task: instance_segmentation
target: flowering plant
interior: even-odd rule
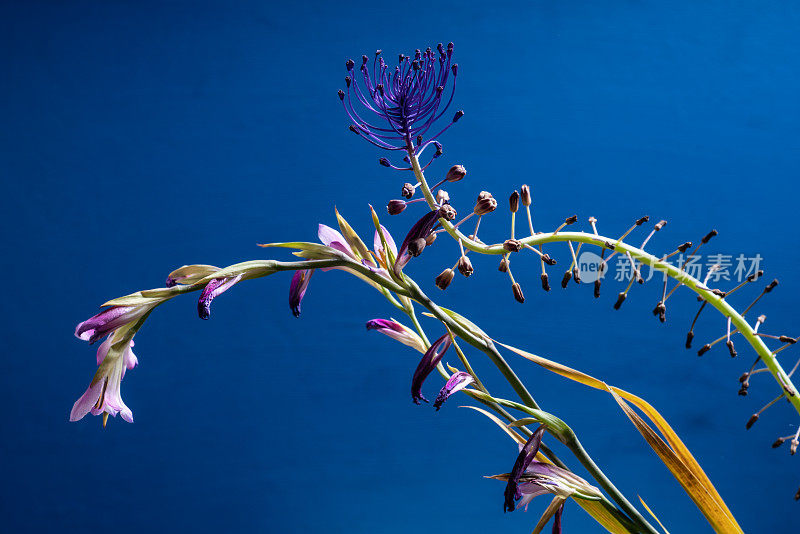
[[[543,494],[552,498],[533,531],[538,533],[551,521],[553,532],[561,532],[564,503],[571,499],[611,533],[660,532],[661,522],[642,500],[641,509],[620,492],[591,457],[569,425],[550,410],[540,406],[497,347],[559,375],[611,395],[717,532],[742,532],[731,511],[681,439],[660,413],[642,398],[576,370],[497,340],[458,312],[438,306],[408,273],[409,264],[443,235],[457,242],[458,260],[434,279],[436,288],[446,290],[459,274],[467,278],[475,272],[469,254],[499,257],[499,271],[508,278],[514,300],[525,303],[523,288],[512,272],[512,261],[532,253],[541,268],[540,281],[543,291],[551,291],[548,268],[557,265],[555,244],[566,244],[566,264],[560,286],[591,282],[595,298],[601,297],[602,280],[612,257],[623,258],[633,275],[612,306],[619,310],[635,284],[645,283],[644,272],[658,273],[663,280],[662,294],[652,313],[666,322],[668,300],[681,288],[695,293],[700,306],[684,342],[687,349],[692,347],[697,319],[706,307],[715,309],[725,318],[725,334],[698,349],[701,356],[723,342],[732,358],[739,354],[735,341],[751,346],[757,356],[751,368],[740,378],[740,395],[747,395],[750,377],[763,372],[775,378],[779,395],[746,422],[749,430],[764,410],[784,398],[800,413],[800,397],[792,379],[797,363],[787,374],[777,356],[799,339],[760,332],[766,316],[751,321],[745,318],[759,300],[777,286],[777,280],[767,283],[748,307],[739,313],[726,299],[733,293],[761,283],[763,272],[757,269],[732,289],[711,288],[713,267],[703,281],[691,275],[685,267],[718,232],[711,230],[695,245],[687,240],[670,252],[654,255],[645,248],[667,222],[659,220],[638,247],[629,243],[635,230],[650,221],[645,215],[617,238],[600,234],[596,217],[588,217],[589,231],[572,231],[580,218],[573,214],[551,231],[534,231],[531,188],[524,184],[509,195],[510,230],[503,241],[487,242],[478,236],[482,218],[498,210],[499,204],[492,194],[483,190],[461,219],[443,185],[460,183],[468,175],[464,165],[454,164],[431,186],[423,173],[444,153],[440,136],[464,116],[463,110],[450,114],[459,68],[453,61],[453,43],[399,56],[397,66],[390,67],[379,50],[373,57],[363,56],[357,70],[355,60],[346,61],[345,89],[338,92],[353,133],[389,154],[379,159],[380,165],[414,176],[401,187],[401,198],[387,201],[388,215],[399,215],[414,203],[424,211],[398,243],[382,224],[375,209],[369,208],[373,226],[371,248],[337,210],[337,229],[320,223],[317,242],[279,242],[259,246],[293,249],[297,261],[253,260],[221,268],[209,265],[186,265],[169,273],[164,287],[141,291],[105,302],[101,312],[78,325],[74,335],[92,344],[104,338],[97,351],[97,371],[69,415],[74,422],[88,414],[101,415],[104,427],[111,415],[133,422],[133,412],[121,399],[121,381],[139,362],[133,352],[134,338],[155,308],[179,295],[199,290],[198,317],[209,320],[213,299],[243,282],[285,271],[294,272],[289,285],[289,308],[298,318],[314,272],[336,269],[352,274],[382,294],[410,323],[381,318],[367,320],[366,328],[383,334],[422,354],[411,376],[411,399],[415,404],[429,403],[424,392],[431,374],[439,374],[444,382],[432,404],[437,411],[457,392],[484,406],[473,406],[518,443],[516,456],[508,450],[508,472],[487,477],[504,482],[503,510],[511,512]],[[518,397],[510,400],[496,395],[469,362],[476,354],[491,360]],[[560,459],[545,443],[545,437],[565,444],[575,460]],[[778,439],[774,448],[789,440],[791,455],[798,448],[798,432]],[[591,247],[600,254],[592,254],[594,268],[587,270],[582,249]],[[417,306],[436,323],[426,331],[421,324]],[[517,214],[523,212],[528,226],[524,236],[517,232]],[[591,475],[591,482],[578,476],[570,466],[577,462]],[[448,353],[457,358],[461,368],[444,363]],[[470,218],[475,222],[473,230],[463,233]],[[680,254],[677,265],[669,260]],[[434,342],[427,334],[436,330]]]

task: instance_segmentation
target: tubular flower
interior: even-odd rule
[[[107,338],[98,348],[97,355],[97,361],[99,368],[89,387],[84,393],[74,404],[70,414],[70,421],[77,421],[81,419],[88,413],[95,415],[103,414],[103,423],[105,427],[108,415],[115,416],[119,413],[122,419],[130,423],[134,422],[132,412],[121,399],[120,390],[121,383],[126,371],[132,369],[137,365],[138,361],[132,350],[134,343],[132,339],[126,343],[116,333]],[[125,344],[121,348],[117,345],[121,342]]]
[[[129,324],[139,319],[151,310],[155,304],[135,306],[112,306],[104,310],[92,317],[78,324],[75,330],[75,336],[92,344],[98,340],[121,327]]]
[[[289,296],[289,305],[292,312],[295,317],[299,317],[301,313],[301,302],[305,294],[312,275],[315,269],[297,270],[290,283]]]
[[[223,293],[240,281],[243,275],[240,274],[234,277],[221,278],[213,279],[207,283],[198,300],[197,308],[199,317],[205,321],[210,317],[211,309],[211,304],[214,298]]]
[[[398,64],[393,70],[384,61],[381,50],[376,51],[370,67],[368,56],[363,56],[358,76],[355,72],[355,62],[351,60],[346,61],[347,75],[345,79],[346,91],[339,90],[339,97],[351,122],[350,130],[377,147],[388,150],[400,150],[411,149],[415,140],[417,154],[460,118],[464,112],[458,111],[448,125],[434,135],[429,135],[429,131],[435,122],[445,114],[453,99],[458,68],[452,61],[453,43],[449,43],[446,48],[440,43],[436,52],[428,48],[423,52],[416,50],[413,56],[399,55]],[[452,77],[452,85],[448,96],[445,90]],[[397,168],[387,162],[380,161],[383,165]],[[442,152],[437,142],[437,155]],[[370,123],[363,117],[369,115]],[[358,84],[357,78],[363,82]]]
[[[473,378],[468,372],[460,371],[453,374],[442,389],[441,389],[434,402],[434,408],[438,411],[448,398],[455,393],[465,388],[469,385],[474,382]]]
[[[422,353],[426,352],[423,342],[419,335],[409,328],[392,319],[372,319],[366,323],[366,330],[375,330],[412,348]]]
[[[428,375],[435,369],[450,346],[452,342],[451,336],[447,333],[435,341],[423,356],[416,369],[413,375],[411,389],[412,399],[415,404],[420,404],[420,401],[429,402],[422,394],[421,389],[423,384]]]

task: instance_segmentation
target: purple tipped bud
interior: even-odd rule
[[[314,271],[313,269],[309,269],[305,270],[300,270],[296,271],[290,283],[289,298],[289,304],[293,314],[295,317],[299,317],[301,313],[301,302],[305,294]]]
[[[364,55],[362,55],[362,66],[366,65],[369,59],[368,56]]]
[[[693,331],[689,331],[687,334],[685,345],[686,349],[691,349],[692,341],[694,337],[694,335]]]
[[[520,492],[518,487],[520,478],[527,470],[536,457],[545,431],[545,426],[542,425],[536,429],[523,447],[521,448],[511,472],[510,472],[504,494],[504,512],[509,511],[513,512],[516,507],[516,500]]]
[[[338,89],[338,95],[341,101],[342,100],[343,102],[345,95],[344,91],[340,89],[339,91]],[[352,129],[352,126],[351,127]]]
[[[731,357],[735,357],[737,356],[737,352],[734,347],[734,344],[732,340],[727,340],[726,345],[729,351]]]
[[[527,184],[523,184],[520,189],[521,199],[524,206],[530,206],[532,202],[531,194],[529,186]]]
[[[458,64],[453,64],[451,68],[452,72],[454,76],[457,76],[458,66]]]
[[[520,194],[516,189],[509,197],[509,205],[511,213],[517,213],[519,206]]]
[[[561,283],[562,288],[566,289],[568,286],[568,284],[572,277],[572,272],[571,270],[567,270],[564,274]]]
[[[350,131],[358,135],[360,135],[360,132],[358,128],[354,125],[350,125],[349,128]]]
[[[452,121],[453,123],[457,122],[460,118],[464,116],[464,111],[462,110],[460,110],[456,112]]]
[[[565,224],[568,225],[574,224],[578,220],[578,216],[576,214],[565,219]]]
[[[346,67],[347,71],[351,71],[354,67],[354,62],[352,59],[348,59],[346,62]]]
[[[443,148],[442,144],[437,141],[432,142],[436,148],[436,150],[433,157],[435,159],[439,157],[443,154]]]
[[[411,389],[412,399],[415,404],[420,404],[420,401],[428,402],[421,392],[422,385],[427,377],[436,367],[450,346],[452,342],[449,334],[445,334],[434,342],[425,353],[414,372]]]
[[[682,253],[686,252],[692,245],[692,242],[688,241],[678,247],[678,251]]]
[[[541,256],[541,259],[548,265],[552,266],[557,264],[557,261],[553,258],[548,255],[550,254],[545,254]]]
[[[777,279],[775,279],[767,285],[764,290],[764,293],[768,293],[772,291],[778,284],[779,283]]]
[[[379,164],[386,167],[391,167],[391,165],[388,159],[384,157],[381,157],[379,160]]]
[[[407,203],[402,200],[394,199],[396,200],[390,200],[387,206],[387,211],[389,215],[397,215],[404,211],[406,207]]]

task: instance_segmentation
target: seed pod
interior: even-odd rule
[[[636,221],[634,225],[639,226],[649,221],[649,217],[647,214]]]
[[[618,296],[618,298],[614,305],[614,310],[619,310],[622,304],[626,299],[628,294],[624,292],[620,292]]]
[[[565,289],[567,288],[568,284],[572,277],[572,272],[571,270],[567,270],[564,274],[561,283],[561,287]]]
[[[552,266],[557,264],[557,261],[549,256],[549,254],[543,254],[541,258],[546,264]]]
[[[524,303],[525,301],[524,295],[521,289],[521,287],[519,283],[515,283],[512,285],[512,289],[514,296],[514,298],[520,303]]]
[[[444,290],[449,286],[452,281],[454,277],[454,271],[449,268],[443,271],[437,276],[435,280],[435,284],[439,289]]]
[[[679,252],[683,253],[687,250],[692,246],[692,242],[688,241],[679,246],[678,249]]]
[[[531,196],[529,185],[525,184],[520,187],[522,205],[527,207],[531,205],[532,201]]]
[[[781,446],[785,441],[785,438],[781,437],[780,437],[772,444],[772,448],[777,448]]]
[[[549,292],[551,288],[550,289],[549,281],[547,273],[543,273],[541,276],[541,281],[542,289]]]
[[[459,271],[463,276],[468,277],[472,275],[474,271],[471,262],[468,257],[462,255],[457,263],[457,267]]]
[[[396,215],[400,213],[405,210],[406,206],[406,202],[402,200],[390,200],[387,206],[387,211],[389,215]]]
[[[518,210],[519,206],[520,195],[519,192],[515,190],[510,196],[509,201],[510,211],[515,214]]]
[[[750,418],[746,424],[746,429],[750,429],[757,421],[759,417],[759,414],[753,414]]]
[[[507,272],[509,267],[509,262],[504,257],[500,262],[498,268],[499,272]]]
[[[446,181],[451,182],[455,182],[459,181],[465,177],[467,170],[461,165],[453,165],[449,170],[446,175]]]
[[[698,356],[702,356],[711,349],[711,348],[710,344],[705,344],[698,352]]]
[[[578,216],[576,214],[565,219],[565,224],[568,225],[574,224],[578,220]]]
[[[573,279],[576,284],[580,284],[581,280],[580,273],[577,267],[574,267],[572,271],[573,275]]]
[[[401,194],[404,198],[409,199],[410,199],[414,196],[415,192],[415,188],[413,184],[409,183],[405,183],[402,188]]]
[[[518,252],[522,249],[522,244],[519,240],[513,239],[507,239],[503,244],[503,248],[508,252]]]
[[[594,282],[594,297],[599,299],[600,295],[601,281],[599,279]]]
[[[726,345],[729,351],[731,357],[735,357],[737,356],[737,352],[734,347],[734,344],[732,340],[727,340]]]
[[[414,257],[418,257],[423,251],[427,244],[425,238],[418,238],[409,242],[408,247],[408,251],[410,255]]]
[[[479,215],[483,215],[493,212],[497,207],[497,202],[490,193],[484,191],[479,194],[474,210],[475,214]]]
[[[686,341],[685,345],[686,349],[691,349],[691,346],[694,335],[693,331],[689,331],[687,334]]]
[[[701,243],[704,244],[708,243],[710,240],[718,234],[717,230],[714,229],[705,236],[702,238]]]
[[[654,226],[654,230],[656,231],[660,231],[667,223],[667,221],[665,220],[661,220]]]
[[[449,204],[443,204],[439,209],[439,217],[443,218],[448,221],[454,220],[457,214],[455,209]]]

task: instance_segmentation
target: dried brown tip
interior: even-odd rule
[[[772,448],[777,448],[781,446],[785,441],[785,438],[781,437],[780,437],[772,444]]]
[[[718,235],[718,231],[715,229],[711,231],[708,234],[702,238],[701,243],[704,244],[708,243],[711,239],[717,235]]]
[[[693,331],[689,331],[687,334],[685,345],[686,349],[691,349],[692,341],[694,337],[694,335]]]
[[[678,249],[679,252],[683,253],[691,247],[693,243],[689,241],[687,241],[679,246]]]
[[[654,226],[654,230],[656,231],[660,231],[667,223],[667,221],[665,220],[661,220]]]
[[[461,165],[454,165],[448,171],[445,179],[449,182],[455,182],[459,181],[465,177],[467,170]]]
[[[711,349],[711,345],[709,344],[705,344],[698,352],[698,356],[702,356],[706,353]]]
[[[732,340],[727,340],[726,345],[729,351],[731,357],[736,357],[738,353],[737,352],[734,347],[734,344]]]
[[[510,211],[515,214],[518,210],[519,206],[520,195],[519,192],[515,190],[510,196],[509,201]]]
[[[778,284],[778,281],[779,280],[775,279],[767,285],[764,290],[764,293],[768,293],[772,291]]]
[[[795,344],[797,341],[797,339],[788,336],[782,335],[779,337],[779,341],[783,342],[784,343]]]
[[[764,270],[758,270],[757,272],[752,274],[747,277],[747,281],[750,282],[756,281],[759,278],[764,274]]]
[[[415,188],[413,184],[409,183],[405,183],[402,188],[402,190],[401,194],[404,198],[410,199],[414,196],[415,192]]]
[[[507,239],[503,244],[503,248],[508,252],[519,252],[522,248],[522,244],[519,240],[513,239]]]
[[[547,274],[543,273],[541,276],[541,281],[542,289],[549,292],[551,289],[549,283],[549,279]]]
[[[622,304],[626,299],[627,297],[627,293],[623,292],[619,293],[618,298],[616,302],[613,306],[615,310],[619,310]]]
[[[647,215],[638,219],[635,223],[636,226],[639,226],[649,221],[649,216]]]
[[[512,284],[512,289],[514,296],[515,299],[520,303],[524,303],[525,301],[524,295],[521,289],[521,287],[519,283],[516,283]]]
[[[410,255],[414,257],[418,257],[422,252],[427,245],[425,238],[419,238],[411,241],[408,245],[408,251]]]
[[[508,259],[507,261],[504,257],[500,262],[498,268],[499,272],[508,272],[509,264]]]
[[[573,275],[573,278],[576,284],[580,284],[581,282],[580,273],[577,267],[574,267],[572,271]]]
[[[522,205],[526,206],[526,207],[531,205],[532,201],[531,196],[529,185],[525,184],[520,187]]]
[[[578,216],[576,214],[565,219],[565,224],[568,225],[574,224],[578,220]]]
[[[594,282],[594,297],[599,299],[600,295],[601,281],[599,279]]]
[[[452,269],[448,268],[438,275],[435,280],[435,284],[439,289],[444,290],[449,286],[452,281],[454,277],[454,272]]]
[[[547,265],[552,266],[557,264],[557,261],[551,257],[547,254],[542,254],[541,258]]]
[[[457,264],[458,270],[463,276],[468,277],[472,275],[474,271],[473,267],[469,258],[465,256],[461,256]]]
[[[456,210],[452,206],[448,204],[443,204],[439,209],[439,214],[438,212],[439,217],[443,218],[448,221],[454,220],[457,214]]]
[[[746,424],[746,429],[750,429],[757,421],[759,417],[759,414],[753,414],[750,418]]]
[[[492,196],[490,192],[482,191],[479,195],[474,208],[474,213],[478,215],[483,215],[493,212],[497,207],[497,202]]]
[[[561,283],[561,287],[565,289],[567,288],[568,284],[572,277],[572,272],[571,270],[567,270],[564,274]]]

